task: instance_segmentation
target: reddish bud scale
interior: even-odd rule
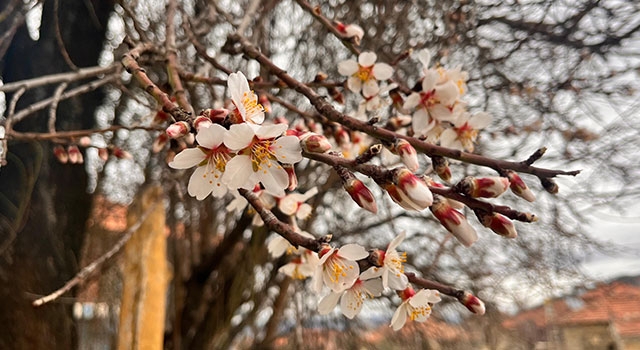
[[[332,99],[338,103],[344,105],[345,101],[344,96],[337,88],[333,87],[329,87],[328,90],[328,92]]]
[[[159,110],[154,117],[153,122],[151,123],[158,125],[163,124],[167,121],[169,120],[169,114],[163,111],[164,110]]]
[[[342,147],[347,146],[351,143],[351,139],[349,134],[344,128],[340,127],[338,128],[337,128],[334,134],[334,137],[337,143]]]
[[[403,290],[398,290],[397,293],[400,298],[404,301],[405,301],[412,297],[416,294],[415,290],[410,286],[409,286]]]
[[[516,172],[512,171],[508,171],[506,174],[509,180],[510,184],[510,188],[513,193],[521,197],[530,202],[535,202],[535,195],[531,191],[526,184],[522,179]]]
[[[345,181],[344,186],[345,189],[352,199],[362,208],[371,212],[375,214],[377,213],[377,205],[374,197],[370,190],[366,186],[363,182],[354,177],[349,179]]]
[[[201,115],[207,117],[213,122],[221,125],[225,118],[229,115],[230,111],[227,109],[222,108],[220,109],[206,109],[201,112]]]
[[[308,132],[299,136],[301,142],[301,146],[305,151],[315,153],[323,153],[331,149],[332,147],[329,141],[325,136],[314,133]]]
[[[153,153],[157,153],[161,151],[167,143],[169,139],[168,135],[165,133],[161,133],[154,141],[152,147],[152,151]]]
[[[478,298],[469,292],[465,291],[463,296],[459,300],[467,309],[473,313],[480,315],[484,315],[485,311],[486,311],[484,303]]]
[[[70,163],[75,164],[79,164],[83,163],[84,159],[82,154],[77,146],[78,145],[70,145],[67,150],[69,161]]]
[[[67,152],[62,145],[58,145],[54,147],[53,152],[53,153],[56,158],[60,163],[65,164],[69,161],[69,156]]]
[[[446,198],[436,195],[434,198],[434,202],[430,209],[434,215],[447,230],[454,235],[455,238],[461,243],[467,247],[471,246],[478,238],[477,234],[474,229],[470,225],[463,214],[454,209]]]
[[[408,141],[403,139],[399,139],[394,145],[392,150],[401,157],[403,163],[410,171],[415,172],[419,167],[419,163],[416,150],[413,147]]]
[[[457,186],[460,191],[472,197],[476,198],[480,197],[485,198],[494,198],[499,196],[506,191],[509,186],[509,182],[507,178],[501,177],[497,177],[477,178],[469,176],[463,179]]]
[[[104,148],[99,148],[98,151],[99,158],[103,160],[103,161],[107,161],[108,159],[109,153],[108,149]]]
[[[200,115],[194,120],[193,125],[196,130],[199,131],[203,128],[207,128],[213,124],[211,120],[208,116]]]
[[[379,267],[383,266],[384,260],[386,255],[385,251],[378,249],[376,249],[372,251],[371,250],[368,260],[371,264],[377,267]]]
[[[289,185],[287,189],[290,191],[292,191],[296,189],[298,184],[298,181],[294,166],[291,164],[282,164],[282,165],[288,176],[289,180]]]
[[[508,238],[517,238],[517,233],[514,223],[506,217],[498,213],[494,213],[492,214],[485,214],[481,219],[482,224],[490,229],[499,235]]]
[[[115,147],[112,152],[112,153],[116,158],[123,159],[131,159],[132,157],[130,153],[120,148],[116,147]]]

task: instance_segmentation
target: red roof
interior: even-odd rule
[[[544,328],[548,324],[571,326],[602,323],[607,324],[611,323],[621,336],[640,336],[640,287],[622,283],[616,282],[608,285],[602,284],[591,290],[587,290],[584,294],[552,300],[537,308],[525,311],[503,322],[503,326],[510,329],[515,329],[523,327],[530,327],[532,323],[539,328]]]

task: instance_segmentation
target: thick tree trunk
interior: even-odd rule
[[[4,330],[0,333],[0,349],[74,349],[75,334],[71,317],[71,303],[64,300],[35,309],[30,305],[35,295],[48,293],[59,287],[78,270],[78,258],[90,205],[91,197],[87,192],[87,175],[83,165],[60,165],[53,159],[50,143],[26,142],[9,144],[8,164],[0,169],[0,249],[0,302],[0,322]],[[32,42],[24,25],[18,29],[2,60],[1,72],[4,83],[72,70],[65,62],[55,39],[54,1],[45,1],[39,40]],[[113,6],[111,1],[59,1],[58,17],[60,32],[69,56],[77,67],[95,66],[101,50],[108,16]],[[58,108],[57,129],[62,130],[92,127],[95,108],[102,102],[102,93],[94,92],[75,99],[62,102]],[[15,130],[46,131],[47,110],[15,125]],[[16,105],[18,110],[52,94],[53,86],[26,92]],[[0,8],[4,9],[11,0],[0,0]]]

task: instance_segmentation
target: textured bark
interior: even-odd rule
[[[0,247],[0,317],[3,330],[0,334],[0,348],[15,349],[74,349],[75,336],[70,309],[71,303],[60,302],[34,309],[30,303],[35,295],[46,294],[59,287],[76,272],[78,256],[91,199],[86,190],[87,176],[83,165],[60,165],[54,161],[50,144],[35,142],[24,143],[12,142],[9,146],[8,164],[0,172]],[[54,1],[45,1],[39,40],[35,42],[31,40],[24,25],[17,30],[2,60],[1,72],[4,83],[70,70],[59,51],[55,40]],[[66,49],[76,66],[82,67],[95,65],[102,47],[107,18],[113,6],[109,1],[59,1],[59,26]],[[63,130],[92,127],[93,113],[102,100],[102,93],[96,92],[59,104],[57,128]],[[47,110],[25,120],[15,126],[16,130],[43,131],[46,127]],[[22,96],[17,106],[17,111],[51,94],[54,86],[31,91]],[[8,1],[0,1],[0,8],[4,9]],[[11,100],[13,94],[7,94],[7,101]]]

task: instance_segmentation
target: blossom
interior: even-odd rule
[[[392,200],[407,210],[420,211],[430,206],[433,202],[433,196],[427,185],[424,181],[413,174],[412,172],[405,168],[395,169],[393,179],[395,183],[388,183],[384,185],[385,191],[391,196]]]
[[[463,214],[456,210],[451,206],[450,202],[440,195],[436,195],[434,198],[433,204],[430,209],[434,215],[447,230],[452,233],[455,238],[461,243],[467,247],[469,247],[479,239],[475,230],[468,222]]]
[[[303,194],[297,193],[290,193],[286,195],[278,200],[278,207],[281,212],[287,215],[294,216],[299,219],[305,219],[311,214],[312,208],[309,204],[305,203],[304,202],[318,193],[317,187],[314,187],[309,190]]]
[[[320,259],[314,274],[314,289],[317,293],[321,291],[323,282],[331,289],[337,293],[351,287],[355,282],[360,274],[358,265],[356,260],[367,258],[368,254],[365,248],[357,244],[347,244],[340,248],[332,248],[328,245],[324,245],[319,254]]]
[[[190,130],[190,127],[188,123],[184,121],[180,121],[170,125],[170,126],[166,128],[166,134],[172,139],[176,139],[184,136],[188,134]]]
[[[510,170],[506,172],[506,174],[510,183],[510,188],[513,193],[521,197],[530,202],[535,202],[535,196],[522,179],[516,172]]]
[[[341,22],[336,21],[336,29],[346,37],[349,38],[355,38],[355,42],[358,46],[360,41],[363,37],[365,33],[363,29],[359,26],[355,24],[345,24]]]
[[[190,178],[188,186],[188,193],[197,199],[202,200],[207,197],[210,193],[215,197],[223,197],[227,192],[227,186],[223,184],[222,180],[226,167],[231,156],[229,149],[223,143],[223,139],[227,134],[227,130],[223,127],[217,124],[213,124],[208,127],[201,128],[196,137],[199,146],[195,148],[189,148],[184,150],[177,154],[169,166],[175,169],[186,169],[197,165],[196,169]]]
[[[359,94],[362,89],[362,93],[365,98],[377,95],[380,90],[378,85],[377,80],[383,81],[391,78],[394,69],[389,65],[385,63],[375,63],[377,59],[377,55],[372,52],[363,52],[359,55],[357,63],[355,60],[346,60],[338,64],[338,70],[341,75],[349,76],[347,83],[348,88],[354,92]]]
[[[375,198],[371,192],[362,181],[352,176],[344,181],[343,185],[345,189],[352,199],[362,208],[371,212],[375,214],[377,213],[377,206]]]
[[[402,290],[406,288],[408,281],[407,277],[404,273],[404,268],[403,263],[406,262],[406,252],[398,253],[396,249],[406,237],[406,233],[404,231],[390,242],[385,252],[379,251],[374,255],[381,267],[372,267],[361,274],[361,278],[366,279],[382,276],[382,283],[384,288],[391,288],[395,290]]]
[[[288,126],[284,124],[279,124],[264,126],[252,126],[246,123],[232,125],[229,131],[224,136],[224,143],[230,149],[236,152],[236,156],[228,162],[223,181],[231,188],[240,188],[251,189],[258,183],[262,183],[266,191],[277,197],[281,197],[285,195],[284,189],[289,186],[289,176],[279,162],[290,164],[298,162],[302,159],[301,150],[298,138],[294,136],[281,136]]]
[[[249,87],[248,81],[243,73],[239,71],[239,72],[230,74],[227,81],[232,101],[236,109],[233,112],[235,119],[234,123],[246,122],[254,124],[262,124],[265,118],[264,107],[258,103],[258,97]]]
[[[279,235],[275,235],[275,237],[268,242],[267,247],[268,251],[273,258],[277,258],[285,254],[293,254],[299,251],[287,240],[283,237]],[[303,231],[298,233],[304,237],[315,239],[313,235],[305,231]]]
[[[510,184],[508,178],[504,177],[490,177],[478,178],[470,176],[467,176],[456,185],[456,189],[459,189],[463,193],[471,197],[476,198],[480,197],[487,198],[495,198],[501,195],[508,189]]]
[[[307,278],[313,276],[314,272],[319,260],[316,253],[305,248],[301,247],[299,255],[294,257],[290,262],[284,265],[278,269],[278,271],[294,279],[302,280]]]
[[[479,112],[470,117],[470,113],[464,113],[457,120],[453,121],[454,127],[444,130],[440,136],[440,144],[444,147],[454,148],[460,150],[465,150],[472,153],[474,149],[474,143],[477,138],[479,130],[483,129],[491,122],[492,118],[487,112]]]
[[[383,290],[382,283],[379,278],[365,280],[358,278],[350,288],[342,292],[335,292],[333,291],[321,299],[318,305],[318,310],[320,314],[327,314],[334,309],[340,298],[340,303],[341,311],[347,318],[352,319],[360,312],[365,299],[380,296]]]
[[[411,286],[398,293],[402,297],[403,301],[394,314],[392,318],[390,326],[396,331],[402,328],[408,318],[412,321],[425,322],[431,314],[431,305],[441,301],[439,291],[423,289],[416,293]]]

